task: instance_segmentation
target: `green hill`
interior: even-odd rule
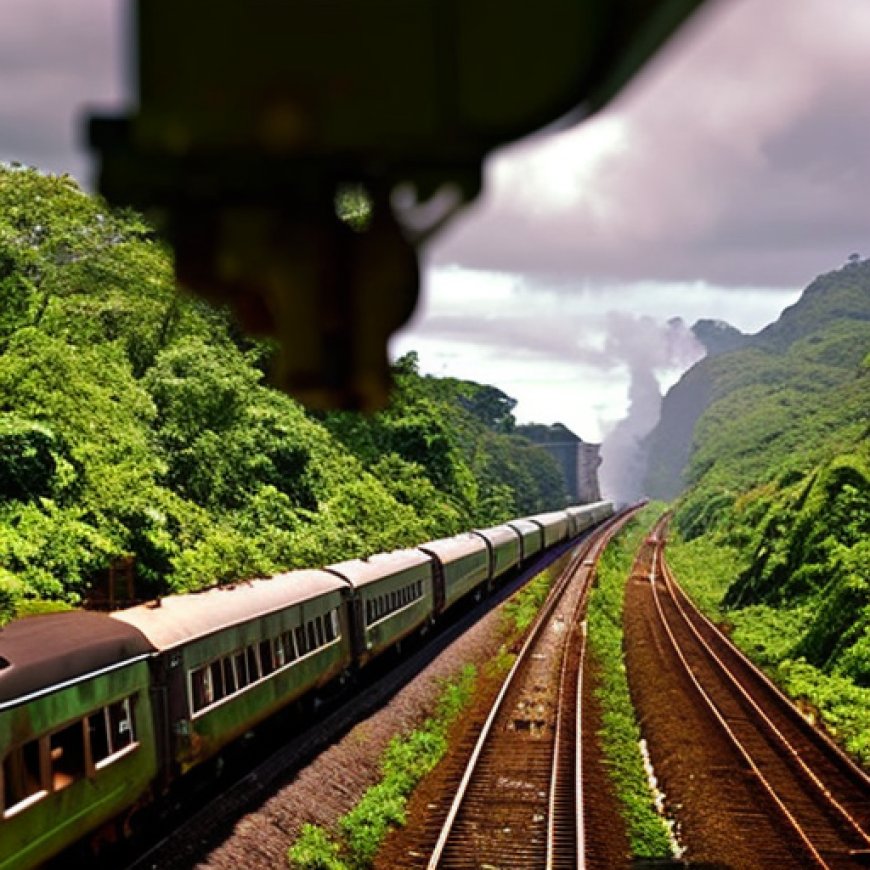
[[[83,193],[71,178],[0,166],[0,618],[51,601],[77,605],[105,580],[110,565],[133,559],[137,594],[148,596],[364,555],[564,505],[564,485],[557,465],[546,453],[513,434],[512,399],[491,387],[419,376],[412,355],[395,368],[397,387],[391,408],[369,419],[347,414],[314,415],[266,384],[272,347],[243,337],[224,313],[175,292],[171,259],[142,218]]]
[[[817,278],[779,319],[735,349],[701,361],[670,391],[663,404],[663,420],[650,439],[650,495],[673,497],[680,488],[674,523],[684,543],[674,554],[685,570],[708,582],[709,600],[757,658],[776,671],[787,688],[821,710],[831,728],[848,734],[852,750],[870,760],[870,724],[865,717],[870,691],[870,261],[853,261],[843,268]],[[846,725],[836,719],[852,717],[837,705],[854,694],[863,725]]]

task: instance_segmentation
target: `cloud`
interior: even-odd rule
[[[870,124],[870,104],[864,95],[870,74],[870,5],[862,0],[840,0],[833,15],[829,3],[814,0],[730,0],[696,21],[690,31],[609,109],[587,123],[543,141],[539,136],[505,150],[488,162],[486,195],[433,246],[434,261],[528,273],[586,276],[591,279],[686,281],[703,280],[724,285],[803,286],[817,273],[838,266],[851,251],[870,248],[865,190],[870,179],[870,150],[863,147]]]
[[[65,0],[9,0],[3,4],[2,26],[0,30],[0,160],[21,162],[57,173],[68,172],[85,181],[90,173],[90,162],[83,145],[83,119],[87,109],[96,106],[111,109],[121,106],[125,97],[125,79],[121,54],[122,4],[117,0],[88,0],[82,3]]]

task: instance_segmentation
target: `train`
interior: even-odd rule
[[[275,712],[357,671],[473,596],[486,594],[508,575],[548,548],[578,535],[614,514],[611,502],[598,502],[530,517],[401,550],[162,599],[111,613],[69,611],[17,619],[0,630],[0,795],[0,870],[35,867],[89,834],[115,826]]]

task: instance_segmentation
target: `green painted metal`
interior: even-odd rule
[[[227,744],[307,692],[329,682],[352,665],[350,626],[347,622],[347,609],[343,606],[344,592],[334,592],[305,602],[297,606],[217,632],[184,646],[171,676],[176,696],[182,691],[186,700],[183,716],[172,723],[174,738],[173,757],[182,773],[211,757]],[[332,642],[301,657],[197,714],[191,713],[189,673],[207,663],[261,641],[276,638],[283,632],[295,630],[316,616],[324,616],[337,607],[340,620],[340,636]]]
[[[0,870],[22,870],[37,866],[59,851],[120,814],[146,795],[157,769],[147,661],[140,661],[0,712],[0,757],[16,746],[55,732],[116,701],[132,696],[135,744],[98,766],[93,776],[80,779],[57,791],[49,791],[22,807],[0,818]]]

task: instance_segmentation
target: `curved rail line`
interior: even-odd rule
[[[570,868],[584,867],[580,703],[586,634],[581,618],[587,600],[597,559],[608,541],[634,512],[617,517],[584,544],[548,597],[500,690],[480,732],[427,865],[428,869],[457,867]],[[558,687],[549,716],[543,708],[536,713],[544,718],[517,719],[517,710],[529,709],[525,699],[548,691],[555,660],[558,664]],[[547,649],[547,628],[563,634],[555,656]]]
[[[854,867],[870,865],[870,778],[847,758],[832,742],[810,725],[789,700],[694,607],[676,583],[663,554],[667,517],[658,523],[649,541],[654,546],[650,578],[655,607],[676,655],[702,699],[816,866],[827,868]]]

